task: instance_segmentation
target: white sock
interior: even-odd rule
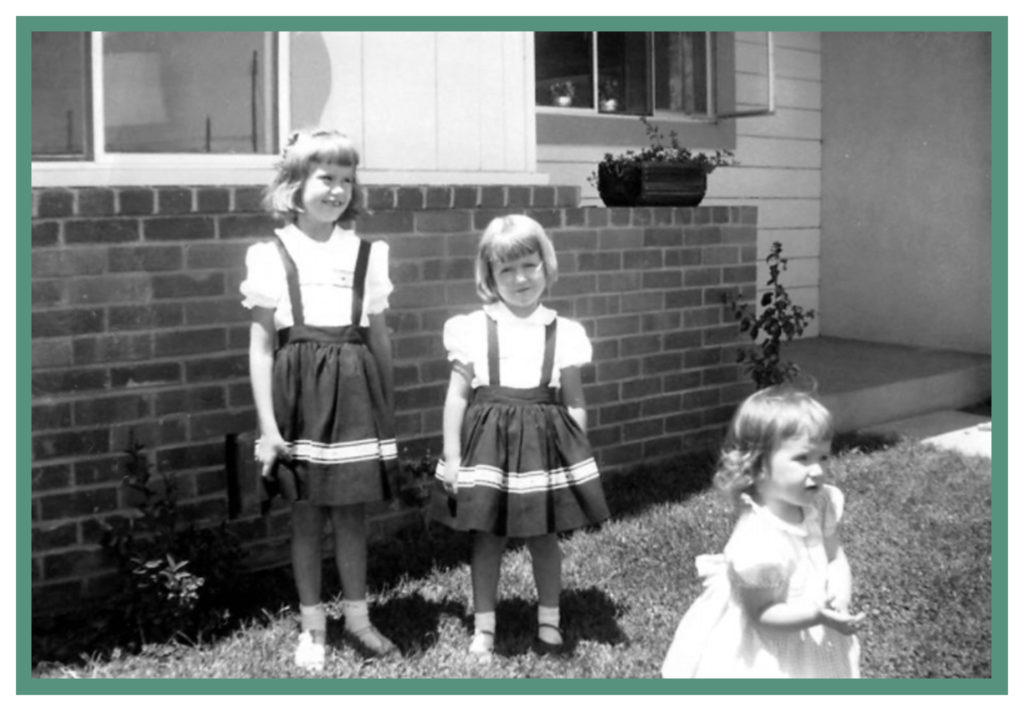
[[[563,640],[557,630],[560,625],[560,612],[559,607],[547,607],[538,605],[538,638],[542,641],[549,644],[561,644]]]
[[[365,598],[360,600],[352,600],[342,599],[342,606],[345,622],[345,629],[351,632],[356,632],[365,629],[370,626],[368,614],[368,606]]]
[[[300,604],[300,626],[303,631],[315,631],[326,632],[326,615],[322,604],[318,604],[312,606],[308,606]]]
[[[474,613],[474,631],[490,632],[493,635],[496,628],[496,620],[495,611],[480,613]]]

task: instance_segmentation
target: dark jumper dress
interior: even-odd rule
[[[371,243],[360,240],[353,282],[351,326],[319,327],[305,324],[297,268],[280,237],[274,238],[284,265],[293,315],[293,326],[279,330],[273,368],[273,412],[283,438],[289,443],[292,459],[282,463],[295,473],[299,499],[322,507],[374,502],[391,498],[396,494],[397,452],[392,415],[385,404],[384,391],[376,360],[367,344],[369,328],[359,326],[363,309],[363,298]]]
[[[480,530],[507,537],[525,538],[561,532],[599,523],[609,517],[597,466],[585,434],[560,400],[558,391],[550,386],[557,333],[557,317],[546,328],[541,387],[515,388],[500,386],[497,323],[487,315],[489,385],[476,388],[464,417],[461,442],[462,450],[456,497],[450,497],[443,489],[444,463],[439,462],[431,505],[431,517],[456,530]]]

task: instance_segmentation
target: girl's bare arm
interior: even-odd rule
[[[562,401],[568,410],[570,415],[585,433],[587,429],[587,415],[580,371],[579,367],[573,366],[562,369],[560,376]]]

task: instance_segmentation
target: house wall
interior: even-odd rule
[[[224,436],[256,427],[247,372],[248,318],[239,295],[246,247],[271,233],[272,221],[259,210],[257,187],[34,188],[32,212],[32,571],[34,613],[75,605],[111,591],[111,563],[98,545],[105,519],[132,513],[132,499],[120,483],[130,435],[143,445],[156,470],[174,475],[188,521],[221,520],[227,513]],[[577,187],[534,186],[366,187],[367,216],[360,218],[358,230],[368,238],[388,240],[392,252],[391,274],[396,286],[388,316],[394,346],[399,448],[402,457],[415,462],[425,451],[440,452],[442,410],[449,370],[441,340],[442,324],[452,315],[479,307],[472,276],[478,234],[495,215],[525,211],[546,226],[559,254],[560,277],[547,303],[583,324],[594,345],[594,364],[583,370],[591,439],[600,466],[606,471],[685,450],[716,436],[750,387],[735,362],[734,345],[744,341],[720,302],[723,290],[739,289],[748,298],[753,297],[757,207],[740,205],[692,208],[579,208]],[[231,524],[248,545],[250,566],[275,565],[287,560],[288,516],[280,506],[269,517],[243,516]],[[380,536],[416,512],[375,510],[374,529]]]
[[[986,33],[829,33],[823,37],[823,127],[826,138],[823,158],[822,239],[822,333],[832,336],[990,353],[991,291],[991,260],[990,45]]]
[[[759,215],[758,253],[763,261],[774,241],[783,243],[783,257],[790,259],[782,280],[796,304],[817,310],[820,306],[821,256],[822,105],[821,32],[773,32],[776,86],[776,112],[769,116],[722,119],[735,125],[735,156],[741,165],[717,170],[710,177],[704,205],[755,205]],[[643,132],[638,130],[636,146],[596,145],[584,141],[538,145],[538,170],[549,174],[553,183],[581,185],[583,205],[601,205],[596,189],[586,180],[604,154],[642,145]],[[733,52],[736,110],[751,110],[767,106],[767,80],[766,37],[764,32],[735,32],[733,40]],[[686,130],[679,130],[681,143],[697,150],[720,147],[693,142],[705,133],[693,133],[689,143]],[[758,261],[757,285],[762,290],[768,277],[767,266]],[[804,336],[816,336],[825,316],[821,316],[810,324]]]

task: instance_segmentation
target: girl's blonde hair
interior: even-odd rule
[[[289,137],[281,158],[277,164],[275,177],[267,188],[263,200],[264,207],[283,220],[294,223],[302,209],[301,196],[303,186],[316,165],[335,165],[353,168],[352,196],[346,209],[338,219],[338,223],[353,220],[360,212],[362,198],[356,172],[359,162],[359,154],[351,140],[344,133],[331,129],[304,129],[293,132]]]
[[[540,224],[531,218],[524,215],[511,215],[495,218],[489,223],[480,240],[475,270],[477,292],[485,303],[496,303],[499,299],[492,264],[518,259],[534,252],[539,254],[544,266],[546,281],[548,288],[556,281],[558,272],[556,256],[553,245]]]
[[[717,487],[728,495],[735,504],[739,502],[741,494],[751,494],[766,461],[786,439],[805,435],[810,441],[827,442],[833,438],[834,428],[832,417],[828,410],[808,392],[790,386],[782,385],[761,390],[749,396],[738,408],[729,427],[714,480]]]

